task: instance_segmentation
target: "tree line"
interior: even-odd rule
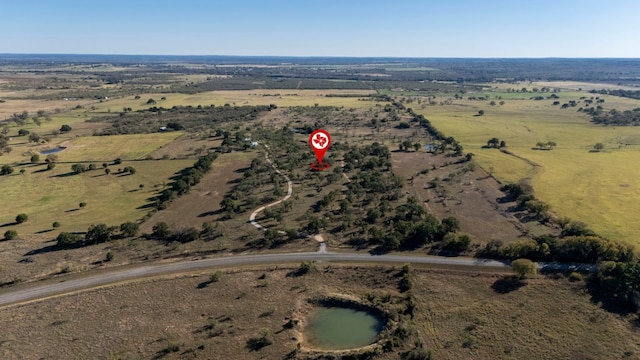
[[[111,126],[100,131],[95,135],[104,135],[150,133],[161,131],[177,130],[183,130],[188,132],[209,131],[213,126],[234,121],[250,120],[255,119],[264,112],[274,109],[276,105],[242,106],[232,106],[226,103],[223,107],[211,105],[207,106],[175,106],[170,108],[156,107],[151,107],[145,110],[139,110],[135,112],[122,112],[118,114],[92,117],[88,122],[101,122],[110,123]]]
[[[592,116],[592,121],[597,124],[610,125],[640,125],[640,107],[632,110],[627,110],[621,111],[614,109],[612,109],[607,112],[605,112],[600,109],[593,108],[583,109],[582,111],[587,113]]]
[[[218,157],[218,154],[210,153],[209,154],[202,156],[196,161],[192,167],[182,170],[175,180],[170,184],[168,188],[163,190],[155,199],[155,205],[156,209],[161,210],[166,209],[168,203],[176,198],[189,192],[192,187],[199,183],[203,176],[211,170],[213,161]]]

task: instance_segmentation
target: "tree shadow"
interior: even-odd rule
[[[155,202],[152,202],[136,207],[136,209],[148,209],[155,208],[156,206]]]
[[[265,347],[269,345],[261,338],[249,338],[246,343],[246,347],[251,351],[258,351]]]
[[[17,225],[19,224],[16,222],[10,222],[12,223],[7,223],[0,225],[0,228],[5,227]]]
[[[62,249],[56,244],[51,244],[53,245],[48,245],[41,248],[32,250],[24,254],[23,256],[30,256],[34,255],[47,253],[57,251]]]
[[[301,267],[294,270],[290,271],[286,274],[286,277],[300,277],[310,272],[309,271],[309,270],[302,267]]]
[[[365,239],[362,237],[354,237],[346,241],[346,244],[355,249],[356,250],[364,250],[369,247],[369,242]]]
[[[492,283],[491,288],[497,293],[502,294],[506,294],[516,290],[526,285],[527,284],[514,276],[505,276]]]
[[[52,177],[63,178],[72,176],[77,175],[79,175],[75,172],[72,171],[67,173],[55,175],[49,176]]]
[[[218,209],[218,210],[204,212],[198,215],[198,217],[204,217],[216,215],[223,213],[223,211],[222,209]]]
[[[368,253],[375,256],[378,255],[384,255],[390,252],[390,250],[386,247],[382,245],[379,245],[369,250]]]
[[[44,229],[46,230],[41,230],[36,232],[36,234],[39,234],[46,233],[54,231],[54,229]]]
[[[630,315],[630,314],[635,312],[635,308],[631,302],[619,297],[619,295],[608,295],[596,282],[589,278],[586,283],[587,290],[590,295],[590,301],[594,304],[600,305],[601,308],[608,312],[624,316]],[[640,326],[640,318],[634,321],[634,326]]]
[[[75,208],[73,209],[65,210],[65,213],[75,212],[80,210],[80,208]]]
[[[196,289],[202,289],[207,287],[215,281],[210,280],[206,280],[200,283],[196,286]]]

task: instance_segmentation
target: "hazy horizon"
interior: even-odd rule
[[[557,56],[539,57],[480,57],[476,56],[458,57],[436,56],[346,56],[338,55],[334,56],[324,55],[317,55],[305,56],[280,54],[268,55],[260,55],[212,54],[156,54],[134,53],[16,53],[0,52],[0,56],[94,56],[115,57],[119,56],[128,57],[164,57],[187,58],[191,57],[198,58],[205,58],[209,57],[214,58],[271,58],[312,59],[316,58],[321,59],[405,59],[413,60],[430,59],[439,59],[446,60],[450,59],[473,60],[499,60],[503,59],[510,60],[565,60],[640,60],[640,56],[634,57],[561,57]]]
[[[627,0],[611,1],[604,4],[595,0],[558,2],[549,0],[517,3],[503,0],[474,1],[462,0],[452,3],[407,0],[391,4],[380,0],[337,1],[333,0],[303,2],[291,0],[260,1],[256,0],[221,0],[202,3],[194,0],[185,0],[178,3],[165,0],[128,2],[121,0],[105,2],[24,0],[5,7],[5,18],[0,24],[0,32],[11,35],[0,39],[0,52],[13,54],[161,55],[210,56],[343,57],[446,58],[640,58],[636,35],[640,30],[636,15],[640,10],[640,2]]]

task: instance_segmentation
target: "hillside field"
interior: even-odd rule
[[[640,232],[640,225],[635,218],[640,209],[640,204],[636,200],[640,192],[640,185],[635,181],[640,175],[640,169],[634,163],[640,154],[640,128],[628,126],[601,126],[592,124],[588,115],[576,112],[576,108],[561,109],[552,105],[553,100],[506,100],[503,106],[490,106],[487,101],[472,101],[466,100],[455,100],[454,105],[432,106],[417,111],[430,119],[439,130],[449,136],[453,136],[464,145],[465,151],[474,153],[479,164],[487,171],[493,170],[493,176],[504,182],[516,182],[526,178],[531,181],[537,197],[550,204],[554,213],[587,223],[596,231],[606,237],[637,243],[636,235]],[[603,105],[607,109],[614,108],[624,110],[640,106],[640,101],[609,96],[602,96],[606,101]],[[507,142],[508,155],[495,149],[482,149],[489,139],[495,137]],[[558,146],[552,150],[535,150],[536,142],[554,141]],[[559,92],[561,103],[571,100],[580,101],[575,92],[565,93]],[[605,149],[601,152],[590,152],[596,143],[604,143]],[[476,116],[480,109],[485,111],[484,116]],[[588,97],[594,94],[580,93]]]

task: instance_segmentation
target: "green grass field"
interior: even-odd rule
[[[576,108],[564,109],[551,105],[552,101],[510,100],[503,106],[489,106],[487,102],[459,100],[450,106],[433,106],[417,112],[424,114],[441,131],[458,139],[465,147],[465,151],[474,153],[479,164],[487,170],[494,168],[494,176],[500,180],[511,182],[530,177],[537,196],[552,206],[552,211],[558,215],[586,222],[595,230],[604,236],[637,243],[635,236],[640,232],[640,225],[635,218],[640,209],[640,204],[636,201],[640,188],[636,180],[640,177],[640,169],[634,164],[640,153],[640,127],[606,127],[591,125],[589,116],[575,112]],[[616,108],[621,110],[640,106],[640,101],[607,96],[602,96],[606,100],[605,109]],[[508,150],[516,156],[501,153],[496,149],[481,149],[492,136],[506,141]],[[538,141],[554,141],[559,145],[554,150],[544,151],[532,149]],[[598,153],[589,152],[598,141],[605,144],[605,151]],[[475,116],[480,108],[485,111],[485,116]]]
[[[13,228],[21,235],[43,232],[52,229],[52,224],[55,220],[61,223],[60,231],[85,231],[90,224],[103,223],[110,225],[118,225],[123,222],[142,218],[150,209],[138,208],[148,203],[147,199],[155,195],[175,172],[192,165],[193,159],[187,160],[165,160],[124,162],[120,165],[111,165],[112,174],[106,176],[100,164],[98,169],[77,175],[66,176],[71,170],[69,164],[59,164],[54,170],[39,172],[44,165],[18,167],[14,174],[0,177],[0,203],[4,204],[0,222],[2,232]],[[138,171],[133,175],[116,175],[117,167],[133,166]],[[18,225],[6,225],[13,223],[18,213],[26,213],[29,217],[28,222]],[[86,208],[79,208],[79,202],[87,202]],[[23,174],[17,173],[22,167],[27,171]],[[140,184],[144,185],[143,189],[138,188]]]
[[[41,151],[61,146],[66,147],[66,149],[57,153],[59,162],[82,161],[111,161],[118,157],[127,160],[143,159],[149,154],[166,145],[184,134],[181,132],[168,132],[164,133],[140,134],[105,136],[88,136],[74,137],[70,135],[61,135],[52,139],[48,144],[40,144],[28,143],[26,137],[14,138],[11,143],[13,151],[0,157],[0,163],[11,163],[28,162],[32,154],[40,153]],[[45,159],[46,155],[40,154],[41,162]]]

